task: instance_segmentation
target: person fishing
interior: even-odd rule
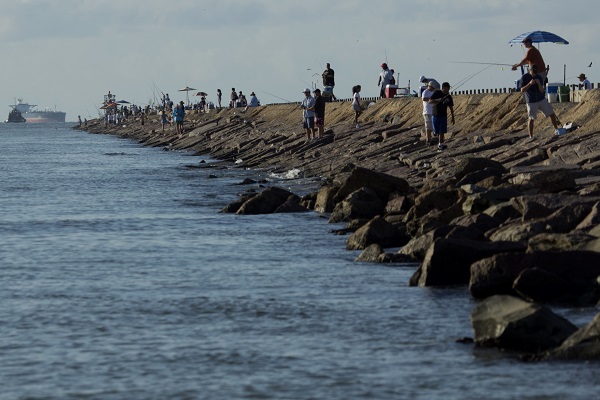
[[[530,68],[529,72],[523,75],[519,82],[519,86],[525,95],[528,117],[528,123],[527,125],[529,137],[529,142],[534,140],[533,132],[534,128],[534,121],[539,110],[547,117],[550,117],[552,123],[557,133],[560,123],[553,110],[552,107],[545,96],[545,92],[542,75],[538,74],[538,70],[537,65],[533,64]]]
[[[526,37],[522,42],[527,50],[524,57],[521,61],[516,64],[512,65],[512,70],[516,71],[518,67],[523,65],[528,64],[530,70],[534,64],[537,66],[537,72],[542,78],[542,85],[544,86],[546,82],[547,76],[547,68],[543,58],[539,50],[534,47],[532,41],[531,37]]]

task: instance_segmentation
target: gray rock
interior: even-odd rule
[[[293,195],[291,192],[277,187],[271,187],[266,189],[262,192],[246,201],[237,211],[236,214],[264,214],[273,213],[280,206],[287,201],[288,198]]]
[[[500,173],[507,172],[503,165],[499,162],[485,158],[473,157],[475,158],[468,158],[461,160],[455,164],[450,167],[448,171],[451,175],[458,179],[459,181],[469,174],[479,171],[487,169],[496,170]]]
[[[445,239],[436,239],[427,251],[422,265],[410,279],[410,286],[434,286],[467,285],[470,279],[470,265],[477,261],[497,254],[511,252],[521,252],[525,251],[525,245],[515,242],[491,242],[467,240]]]
[[[592,207],[589,213],[578,225],[576,229],[586,230],[591,228],[597,225],[600,225],[600,202],[596,202]]]
[[[594,236],[585,233],[581,231],[574,231],[567,233],[542,233],[531,238],[528,242],[528,252],[541,251],[568,251],[580,249],[585,249],[585,246],[590,242],[594,240]]]
[[[578,329],[565,319],[555,314],[546,307],[527,302],[512,296],[499,295],[487,298],[475,307],[471,315],[471,323],[475,333],[475,341],[477,345],[487,347],[498,347],[502,349],[536,353],[558,347],[571,335]]]
[[[309,210],[306,207],[302,205],[300,197],[296,195],[292,195],[282,204],[274,210],[274,213],[284,213],[305,212]]]
[[[558,348],[554,349],[547,353],[541,358],[548,360],[600,360],[600,314],[597,314],[591,322],[568,337]]]
[[[383,212],[385,204],[377,194],[375,191],[366,187],[362,187],[349,195],[342,201],[336,204],[329,220],[330,223],[334,223],[348,221],[355,219],[370,219],[377,215],[381,215]]]
[[[532,265],[531,255],[519,253],[501,253],[477,261],[470,265],[470,271],[469,290],[472,296],[479,299],[501,294],[517,295],[512,286],[515,280],[521,272]]]
[[[373,243],[364,249],[360,254],[354,261],[361,262],[377,262],[378,256],[384,253],[383,249],[378,243]]]
[[[396,247],[401,246],[407,243],[409,239],[406,234],[402,235],[398,230],[396,226],[392,225],[383,218],[379,216],[377,216],[360,228],[348,238],[346,246],[347,250],[358,250],[367,248],[371,244],[376,243],[384,248],[389,247]]]
[[[336,186],[323,186],[319,191],[316,200],[314,208],[315,211],[321,213],[329,213],[333,211],[335,205],[334,202],[334,198],[340,188]]]
[[[334,203],[339,203],[352,193],[363,187],[368,187],[377,193],[379,197],[387,202],[389,195],[394,192],[405,193],[410,189],[408,182],[401,178],[359,167],[355,167],[345,179],[341,183],[340,188],[334,199]]]
[[[486,214],[501,221],[506,221],[510,219],[519,218],[521,217],[521,213],[514,207],[510,201],[505,202],[493,205],[482,212]]]
[[[531,187],[535,188],[546,193],[557,193],[563,191],[575,190],[576,184],[575,180],[576,176],[573,172],[567,169],[556,169],[537,172],[528,172],[517,174],[512,180],[513,184]]]

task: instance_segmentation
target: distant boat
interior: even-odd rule
[[[21,99],[17,99],[16,104],[10,105],[14,109],[20,112],[27,122],[35,123],[52,122],[65,122],[66,114],[65,112],[48,110],[41,111],[34,109],[37,105],[28,104]]]
[[[4,122],[9,123],[22,123],[26,122],[26,121],[25,117],[24,119],[21,112],[15,108],[13,108],[10,112],[8,116],[8,119]]]

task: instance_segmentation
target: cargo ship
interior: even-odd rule
[[[19,111],[25,119],[27,123],[36,123],[59,122],[65,122],[66,114],[65,112],[57,111],[46,109],[42,111],[33,108],[38,106],[34,105],[23,102],[23,99],[17,99],[16,104],[8,105]]]

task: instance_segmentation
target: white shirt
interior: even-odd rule
[[[423,104],[423,115],[432,115],[433,113],[433,104],[432,104],[425,100],[427,97],[427,101],[430,97],[434,93],[428,89],[425,89],[422,94]]]
[[[391,83],[391,80],[393,76],[390,69],[386,70],[382,70],[380,73],[381,83],[381,87],[383,88],[387,85]]]
[[[353,96],[353,101],[352,105],[360,105],[360,100],[361,100],[359,92],[355,92]]]

